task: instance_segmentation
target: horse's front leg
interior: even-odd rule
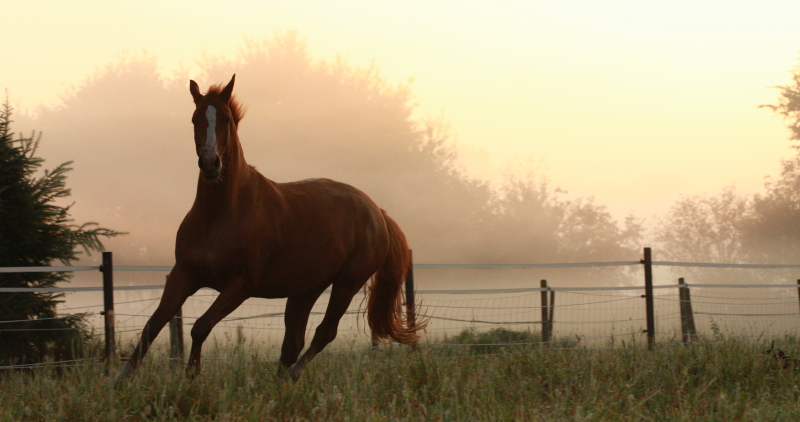
[[[201,367],[201,353],[202,345],[210,333],[214,326],[227,316],[242,304],[250,295],[245,283],[241,280],[229,284],[220,294],[205,313],[196,321],[191,331],[192,345],[186,371],[191,375],[198,373]]]
[[[133,373],[147,352],[151,344],[165,325],[177,312],[188,297],[198,290],[190,284],[190,279],[186,273],[176,266],[169,275],[158,307],[145,325],[139,343],[113,384],[116,388]]]

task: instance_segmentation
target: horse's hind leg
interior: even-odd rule
[[[221,292],[217,298],[203,315],[197,319],[191,331],[192,343],[187,369],[187,373],[195,373],[199,372],[201,366],[200,362],[202,345],[215,325],[241,305],[246,299],[250,297],[244,282],[237,281]]]
[[[319,296],[322,292],[316,292],[312,294],[287,298],[284,320],[285,326],[285,335],[281,350],[279,374],[296,362],[300,353],[305,345],[305,333],[310,312]]]
[[[169,275],[158,307],[145,325],[140,341],[131,356],[114,382],[114,385],[118,385],[123,380],[129,377],[134,371],[147,352],[150,346],[166,323],[174,316],[185,301],[187,297],[196,292],[197,288],[191,285],[188,275],[178,267],[175,267]]]
[[[334,340],[337,334],[338,326],[340,320],[347,310],[355,294],[359,291],[360,287],[364,283],[351,283],[334,281],[329,303],[323,320],[317,328],[311,343],[308,349],[300,358],[300,359],[289,368],[289,374],[294,379],[298,379],[307,363],[317,354],[325,348],[330,342]]]

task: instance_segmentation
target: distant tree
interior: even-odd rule
[[[559,197],[562,193],[559,189],[551,187],[548,179],[537,175],[532,171],[526,168],[525,173],[508,176],[502,187],[500,196],[494,204],[496,215],[492,222],[492,231],[501,236],[508,247],[495,249],[492,261],[504,263],[559,262],[561,246],[558,231],[566,215],[565,204]]]
[[[502,194],[493,205],[497,213],[489,230],[497,236],[499,241],[506,243],[505,247],[498,249],[492,261],[504,263],[552,263],[575,262],[629,261],[641,255],[642,221],[630,216],[621,224],[613,219],[605,207],[596,203],[593,198],[562,199],[565,192],[557,188],[552,188],[548,179],[537,175],[530,168],[523,176],[510,176],[502,189]],[[606,267],[600,268],[573,270],[556,274],[559,281],[604,283],[617,284],[629,281],[629,274],[624,267]],[[543,277],[549,277],[549,272],[538,273]]]
[[[579,198],[566,203],[564,216],[558,227],[558,234],[560,242],[559,252],[563,258],[578,258],[582,261],[596,262],[603,261],[626,261],[633,260],[642,253],[641,245],[643,229],[641,220],[629,215],[622,224],[615,221],[605,207],[594,202],[594,198]]]
[[[87,253],[104,249],[99,238],[118,235],[115,231],[99,227],[94,223],[75,225],[69,215],[70,207],[57,205],[56,200],[70,196],[70,190],[65,187],[66,177],[71,162],[66,162],[36,177],[43,160],[35,155],[40,137],[35,134],[15,139],[10,127],[12,110],[6,101],[0,114],[0,267],[45,266],[55,261],[67,266],[78,257],[80,247]],[[0,362],[27,363],[41,361],[46,355],[68,359],[86,341],[86,332],[80,316],[57,318],[56,307],[64,294],[22,292],[0,294]],[[70,278],[68,273],[0,273],[0,287],[51,287]]]
[[[752,217],[743,228],[743,247],[752,258],[760,262],[779,263],[800,263],[800,145],[795,144],[796,155],[781,162],[782,169],[779,177],[766,183],[767,193],[753,196]],[[791,71],[791,84],[776,86],[780,93],[776,104],[762,106],[783,117],[791,133],[790,140],[800,141],[800,64]]]
[[[753,219],[752,202],[748,197],[738,195],[733,187],[723,189],[718,195],[694,196],[686,197],[676,202],[658,224],[654,233],[657,244],[656,259],[683,262],[721,263],[752,263],[752,257],[744,245],[744,229]],[[734,280],[741,282],[749,281],[754,282],[758,280],[758,272],[729,269],[715,269],[692,267],[680,267],[674,270],[677,277],[688,277],[689,282],[697,283],[730,282]]]
[[[743,246],[749,256],[756,262],[777,263],[800,263],[800,155],[782,161],[782,170],[780,175],[777,179],[766,184],[767,193],[754,196],[753,200],[751,217],[742,228],[742,236]]]
[[[768,108],[778,115],[782,116],[787,122],[787,126],[791,132],[790,140],[800,141],[800,64],[797,64],[791,72],[792,82],[786,85],[775,86],[774,88],[778,89],[780,93],[776,104],[767,104],[758,106],[762,108]],[[795,145],[794,148],[800,148],[800,146]]]
[[[733,188],[727,188],[715,196],[690,196],[677,201],[659,223],[655,231],[655,239],[659,245],[659,254],[662,259],[678,261],[718,263],[736,263],[746,260],[742,245],[742,229],[751,217],[750,203],[748,198],[737,195]]]

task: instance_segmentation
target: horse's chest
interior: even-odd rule
[[[232,255],[226,251],[211,247],[194,247],[186,252],[186,260],[198,266],[207,267],[213,267],[225,260],[226,256]]]
[[[200,268],[212,268],[240,266],[245,262],[253,258],[252,253],[259,248],[249,244],[253,234],[231,229],[220,228],[200,231],[183,236],[179,236],[176,251],[176,259]]]

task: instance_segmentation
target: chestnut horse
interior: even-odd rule
[[[410,264],[410,252],[403,233],[397,224],[365,194],[352,186],[326,179],[316,179],[287,183],[277,183],[267,179],[246,162],[236,131],[244,110],[232,94],[235,75],[225,87],[213,86],[202,96],[195,81],[190,81],[190,91],[196,107],[192,117],[195,145],[200,171],[194,203],[178,229],[175,252],[175,265],[168,277],[160,304],[145,326],[139,343],[115,383],[129,377],[145,355],[151,343],[188,297],[203,287],[213,288],[220,293],[208,310],[196,321],[191,331],[192,343],[187,372],[199,372],[202,344],[214,326],[249,298],[288,298],[285,311],[285,335],[281,350],[279,371],[297,379],[309,361],[336,337],[338,323],[357,292],[373,277],[367,307],[367,318],[373,341],[393,340],[405,344],[416,342],[421,324],[409,327],[401,309],[403,281]],[[318,297],[330,286],[331,292],[324,318],[316,330],[308,350],[297,359],[305,344],[304,336],[310,312]]]

